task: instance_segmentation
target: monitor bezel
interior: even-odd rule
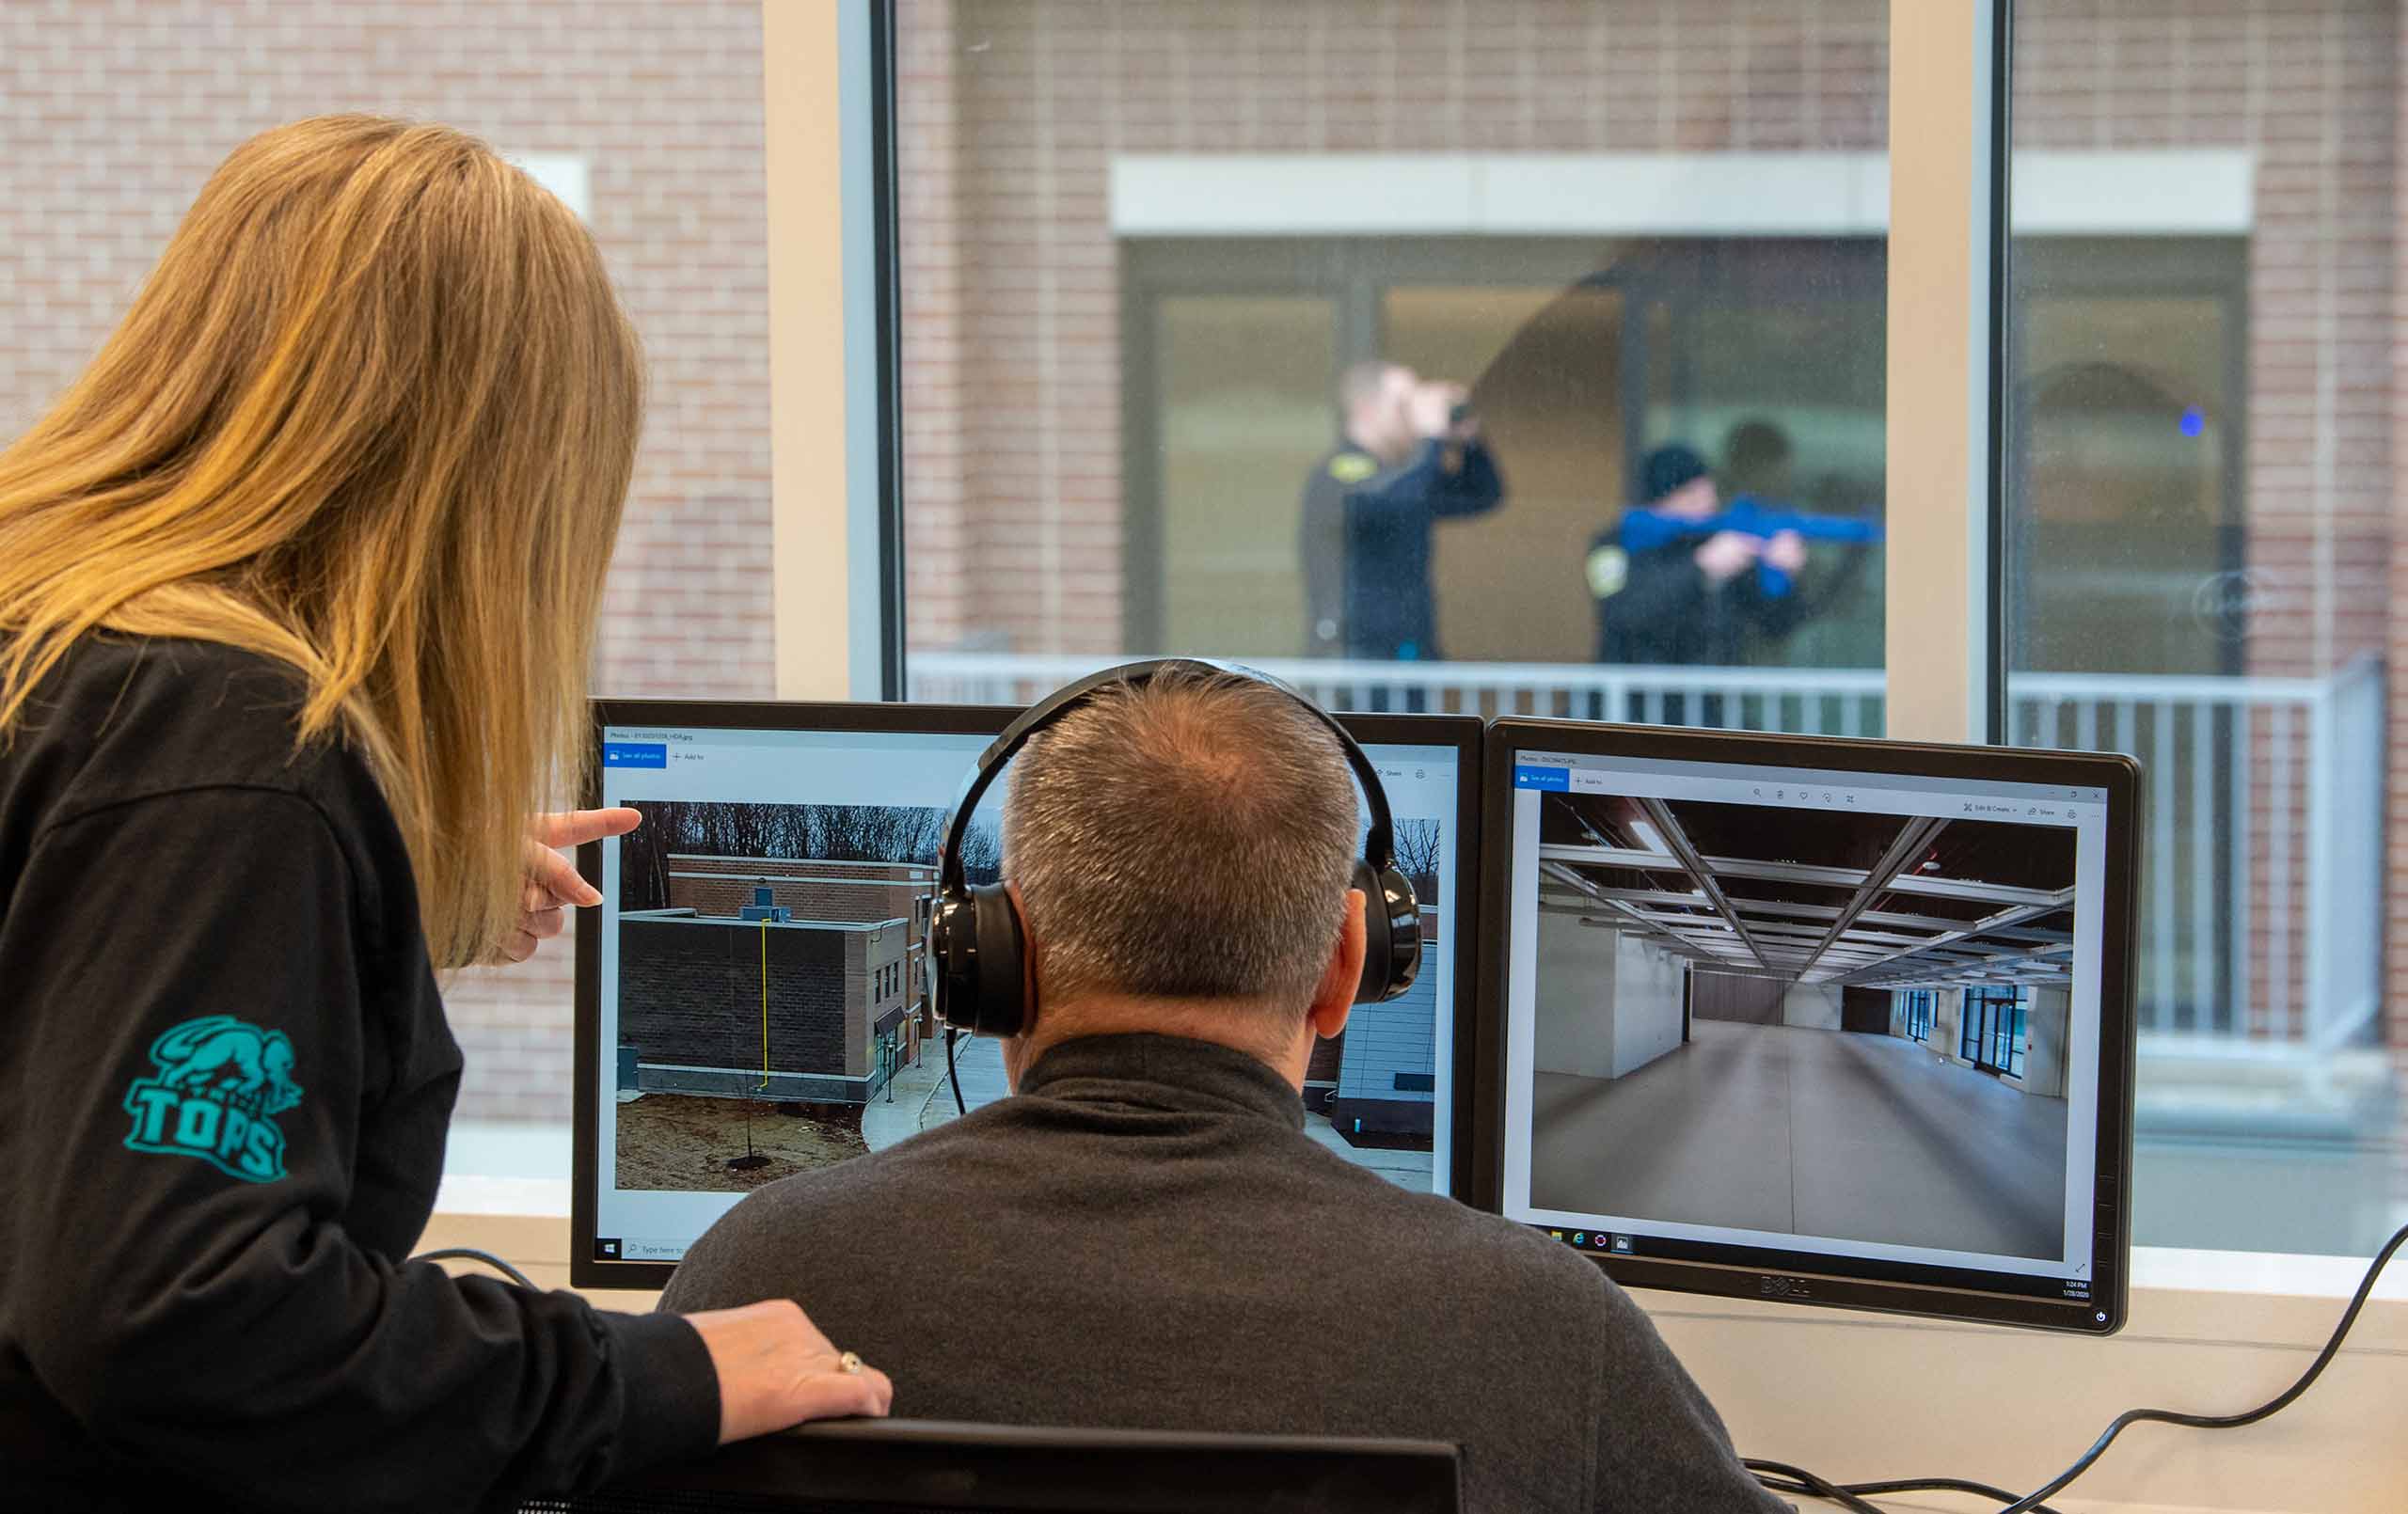
[[[1483,947],[1473,1132],[1477,1168],[1472,1202],[1490,1212],[1502,1214],[1506,1011],[1514,805],[1513,752],[1535,748],[1584,755],[2097,788],[2108,793],[2100,998],[2101,1025],[2091,1300],[2079,1305],[1981,1288],[1937,1267],[1859,1258],[1843,1270],[1830,1255],[1697,1243],[1697,1257],[1620,1256],[1583,1250],[1607,1274],[1627,1286],[2017,1326],[2104,1336],[2122,1329],[2128,1310],[2136,1003],[2136,907],[2141,824],[2138,763],[2121,755],[1624,725],[1508,717],[1490,725],[1482,829],[1492,839],[1482,880],[1481,918],[1489,923]]]
[[[1451,1080],[1450,1191],[1460,1202],[1470,1204],[1476,1189],[1479,1012],[1485,864],[1480,845],[1485,726],[1472,715],[1336,713],[1338,720],[1360,744],[1451,747],[1457,757],[1453,1017],[1456,1077]],[[690,701],[615,698],[592,701],[589,737],[592,757],[583,805],[599,808],[606,800],[600,748],[606,729],[631,724],[717,729],[994,736],[1022,710],[1021,706],[761,701]],[[602,1259],[594,1255],[597,1227],[600,931],[580,928],[574,954],[572,1136],[569,1276],[573,1287],[656,1291],[667,1285],[675,1263]],[[580,874],[599,888],[601,843],[580,845],[576,860]]]

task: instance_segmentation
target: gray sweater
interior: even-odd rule
[[[661,1299],[662,1309],[695,1310],[790,1296],[834,1339],[892,1375],[898,1414],[1018,1424],[1426,1438],[1462,1446],[1467,1512],[1623,1511],[1639,1514],[1786,1509],[1741,1468],[1719,1417],[1640,1311],[1584,1257],[1515,1223],[1398,1188],[1307,1139],[1299,1096],[1274,1069],[1240,1052],[1191,1040],[1134,1034],[1070,1041],[1047,1052],[1013,1096],[882,1152],[769,1185],[744,1200],[697,1243]]]

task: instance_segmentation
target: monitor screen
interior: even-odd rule
[[[2101,1330],[2121,1315],[2121,1175],[2130,1143],[2130,766],[2121,760],[2015,754],[1526,724],[1493,735],[1492,869],[1501,895],[1501,1123],[1497,1172],[1502,1210],[1647,1283]]]
[[[597,802],[636,808],[645,820],[631,835],[592,846],[580,860],[605,899],[580,924],[575,1273],[580,1285],[657,1285],[697,1237],[750,1190],[877,1149],[957,1116],[925,970],[926,938],[944,825],[977,755],[1017,711],[900,705],[664,705],[608,701],[597,708]],[[1397,1001],[1357,1007],[1345,1035],[1317,1047],[1306,1085],[1308,1135],[1404,1187],[1448,1193],[1455,1188],[1455,1045],[1471,1013],[1474,938],[1458,926],[1458,903],[1476,875],[1465,817],[1476,812],[1481,726],[1469,718],[1349,717],[1379,771],[1397,820],[1400,860],[1424,907],[1425,963],[1417,985]],[[962,1099],[972,1109],[1008,1093],[998,1042],[963,1038],[955,1049]],[[997,877],[1005,777],[974,816],[964,856],[974,884]]]

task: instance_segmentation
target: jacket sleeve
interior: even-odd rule
[[[1481,441],[1474,440],[1461,446],[1458,465],[1450,470],[1445,466],[1445,448],[1434,446],[1438,466],[1438,486],[1432,498],[1435,514],[1443,518],[1482,514],[1496,508],[1504,498],[1504,481],[1490,449]]]
[[[570,1294],[529,1292],[373,1253],[346,1234],[364,1111],[374,1110],[408,1028],[378,1020],[389,988],[368,974],[395,971],[363,924],[360,880],[326,813],[306,796],[266,788],[221,788],[135,800],[57,824],[37,840],[0,923],[0,977],[10,1014],[30,1017],[29,1065],[14,1068],[24,1117],[49,1148],[0,1188],[24,1251],[8,1259],[24,1355],[47,1392],[108,1449],[261,1509],[452,1509],[536,1490],[583,1489],[642,1464],[707,1450],[717,1439],[717,1382],[699,1335],[682,1318],[602,1315]],[[420,1180],[430,1196],[439,1173],[379,1176],[379,1182]]]
[[[1794,583],[1788,592],[1777,595],[1765,592],[1759,574],[1751,569],[1735,580],[1731,591],[1735,608],[1758,636],[1770,640],[1780,640],[1796,632],[1810,615],[1804,583]]]
[[[1603,1306],[1592,1314],[1600,1333],[1597,1355],[1601,1370],[1592,1377],[1598,1441],[1593,1470],[1595,1506],[1601,1514],[1630,1514],[1642,1510],[1753,1511],[1757,1514],[1788,1514],[1794,1506],[1773,1495],[1744,1467],[1721,1419],[1643,1313],[1619,1286],[1599,1273]]]
[[[1433,517],[1476,515],[1496,508],[1503,497],[1503,480],[1487,447],[1476,440],[1455,449],[1435,439],[1421,441],[1409,460],[1393,470],[1351,488],[1348,498],[1364,507],[1367,520],[1379,522],[1390,512],[1402,509],[1425,510]]]

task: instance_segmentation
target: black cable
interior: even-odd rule
[[[453,1247],[434,1250],[420,1254],[409,1260],[431,1262],[451,1259],[472,1261],[483,1265],[501,1274],[518,1286],[535,1291],[544,1291],[524,1273],[505,1259],[484,1251],[473,1248]]]
[[[1881,1510],[1843,1488],[1832,1484],[1804,1469],[1775,1461],[1749,1459],[1742,1463],[1751,1471],[1757,1474],[1759,1482],[1770,1490],[1813,1497],[1836,1504],[1858,1514],[1885,1514]]]
[[[1998,1514],[2054,1514],[2043,1500],[2064,1490],[2091,1468],[2127,1427],[2150,1422],[2204,1429],[2240,1428],[2261,1421],[2284,1410],[2305,1394],[2334,1360],[2388,1263],[2408,1240],[2408,1225],[2403,1225],[2379,1249],[2332,1333],[2310,1365],[2284,1391],[2255,1408],[2232,1414],[2211,1415],[2142,1407],[2120,1413],[2083,1455],[2065,1471],[2030,1494],[2019,1496],[1974,1481],[1947,1477],[1919,1478],[1837,1485],[1782,1463],[1751,1459],[1744,1462],[1770,1490],[1832,1499],[1859,1510],[1865,1496],[1908,1492],[1942,1491],[1965,1492],[1998,1500],[2004,1506]]]
[[[958,1032],[948,1024],[943,1036],[947,1074],[958,1115],[966,1115],[966,1104],[963,1097],[955,1059],[955,1040]]]
[[[1858,1493],[1865,1497],[1883,1496],[1893,1493],[1930,1491],[1957,1492],[1994,1500],[2003,1504],[2013,1503],[2019,1495],[2005,1490],[1974,1480],[1950,1477],[1886,1481],[1851,1485]],[[2032,1506],[2031,1514],[2061,1514],[2055,1508],[2046,1503]]]
[[[1963,1493],[2006,1504],[2014,1502],[2020,1495],[1995,1486],[1970,1479],[1943,1477],[1858,1483],[1840,1487],[1788,1464],[1749,1458],[1742,1464],[1759,1475],[1758,1481],[1772,1491],[1825,1499],[1860,1511],[1872,1506],[1863,1500],[1894,1493],[1932,1491]],[[2063,1514],[2049,1504],[2035,1505],[2030,1514]],[[1877,1508],[1874,1514],[1888,1514]]]

